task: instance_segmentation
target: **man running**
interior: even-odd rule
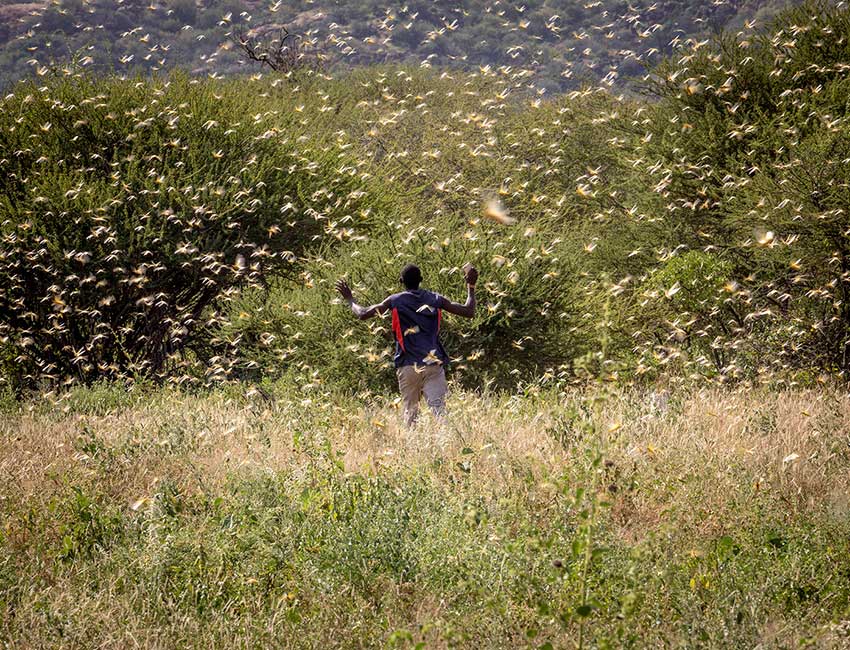
[[[445,372],[449,359],[439,339],[442,310],[471,319],[476,311],[475,288],[478,276],[477,270],[469,264],[464,267],[467,290],[467,298],[464,304],[452,302],[439,294],[420,288],[422,277],[420,269],[416,265],[408,264],[403,268],[399,279],[406,290],[387,297],[383,302],[367,307],[360,306],[354,301],[351,289],[343,279],[337,280],[336,287],[359,321],[392,310],[392,328],[396,342],[394,362],[404,406],[404,418],[407,425],[412,426],[417,419],[420,397],[424,393],[428,405],[437,417],[444,416],[447,387]]]

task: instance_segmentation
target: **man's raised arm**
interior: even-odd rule
[[[467,290],[467,299],[464,304],[456,303],[444,298],[444,302],[442,308],[447,312],[468,318],[474,317],[476,303],[475,294],[475,287],[478,277],[478,273],[474,266],[469,265],[464,267]]]
[[[381,303],[365,307],[359,305],[354,301],[352,291],[344,279],[339,279],[336,284],[336,288],[343,298],[349,305],[355,316],[360,320],[365,320],[378,314],[382,314],[390,309],[389,298],[386,299]]]

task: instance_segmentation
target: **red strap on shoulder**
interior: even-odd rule
[[[396,339],[402,350],[404,352],[405,350],[402,331],[399,317],[397,308],[392,308],[392,329],[396,337]]]

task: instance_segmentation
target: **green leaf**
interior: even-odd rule
[[[786,545],[786,540],[782,537],[778,535],[773,535],[767,538],[767,542],[771,547],[779,549]]]
[[[591,604],[580,605],[580,606],[576,608],[576,612],[580,617],[585,618],[589,616],[592,610]]]
[[[727,559],[736,552],[735,544],[733,538],[727,535],[720,537],[717,541],[717,554],[723,559]]]
[[[577,538],[577,539],[573,540],[571,544],[571,549],[573,557],[576,558],[580,556],[584,545],[581,539]]]

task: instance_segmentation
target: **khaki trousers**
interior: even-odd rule
[[[445,415],[445,404],[447,389],[447,385],[444,368],[438,364],[432,365],[408,365],[397,368],[399,387],[403,402],[405,423],[410,427],[415,423],[418,413],[420,397],[423,393],[427,403],[436,417],[441,418]]]

